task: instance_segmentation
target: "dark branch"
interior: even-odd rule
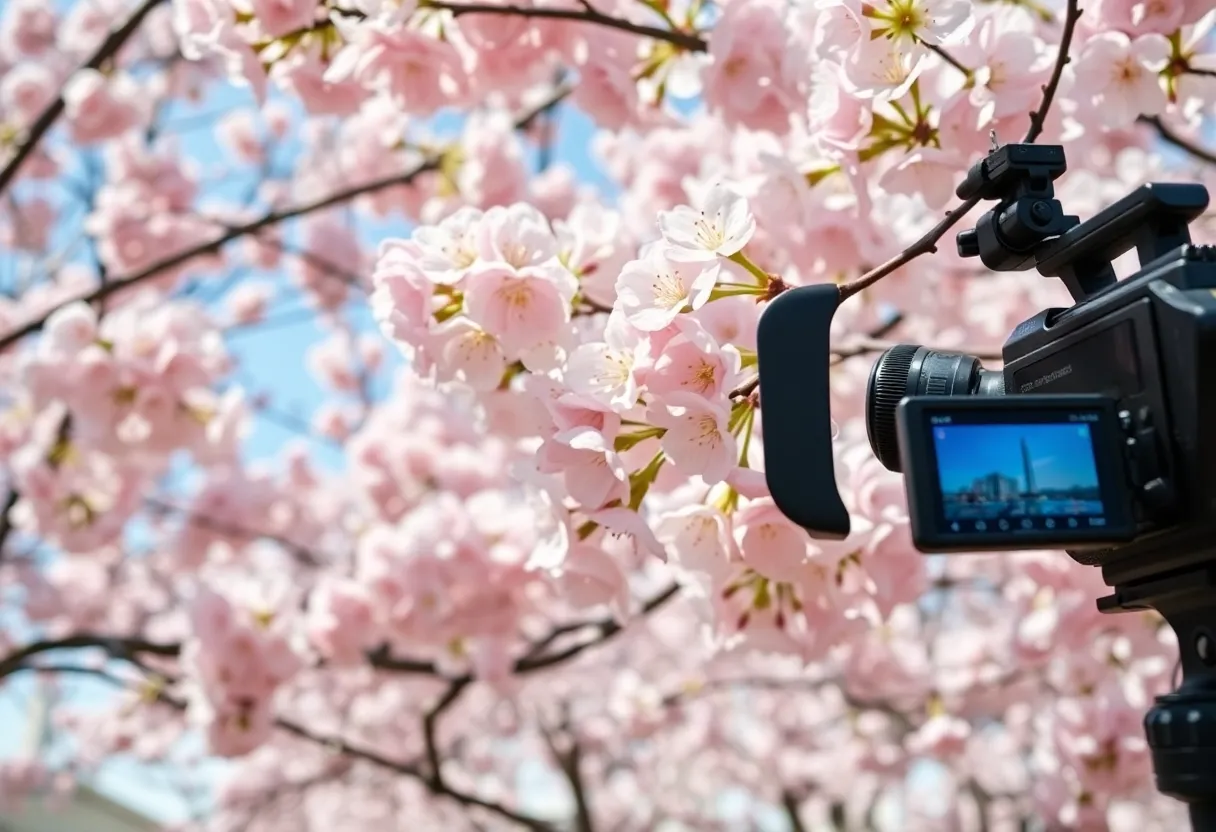
[[[1184,137],[1165,124],[1160,117],[1141,116],[1138,121],[1154,128],[1160,138],[1167,143],[1185,152],[1197,160],[1210,164],[1216,164],[1216,151],[1204,147]]]
[[[707,42],[698,35],[682,31],[635,23],[631,21],[606,15],[596,10],[588,3],[584,3],[582,10],[537,6],[528,7],[482,3],[455,3],[444,0],[424,0],[421,7],[447,10],[457,17],[470,14],[483,14],[506,15],[535,18],[558,19],[607,27],[669,43],[693,52],[706,51]]]
[[[353,745],[338,737],[328,737],[317,734],[294,722],[279,718],[274,722],[277,728],[300,739],[304,739],[336,752],[420,781],[435,795],[445,797],[466,806],[477,807],[535,832],[552,832],[551,824],[522,814],[502,805],[445,785],[437,787],[419,766],[393,760],[375,751]],[[24,661],[39,653],[60,649],[101,647],[114,657],[127,659],[142,667],[135,658],[138,653],[178,655],[178,645],[161,645],[130,639],[111,639],[90,635],[80,635],[54,641],[36,643],[12,654],[0,662],[0,678],[15,672],[42,669]],[[49,667],[45,670],[91,675],[121,687],[130,687],[124,681],[103,671],[93,672],[89,668],[70,667]],[[164,690],[162,685],[155,689],[156,701],[180,711],[186,710],[186,702]]]
[[[940,58],[946,63],[961,73],[968,78],[973,77],[974,72],[951,55],[943,48],[936,44],[927,43],[922,41],[922,45]]]
[[[876,341],[892,331],[903,321],[903,314],[899,313],[871,329],[864,338],[855,344],[838,348],[833,350],[831,364],[838,364],[848,358],[886,349],[893,344]],[[759,383],[759,377],[755,376],[730,392],[730,399],[737,399],[744,398],[756,390]]]
[[[4,560],[4,549],[8,538],[12,529],[11,521],[9,516],[11,511],[20,498],[19,492],[10,484],[10,490],[3,506],[0,510],[0,565]]]
[[[438,719],[457,702],[463,692],[473,680],[469,677],[463,677],[451,682],[445,692],[423,717],[423,732],[429,771],[429,786],[432,791],[440,792],[447,788],[442,773],[442,760],[439,752],[437,736]]]
[[[840,286],[840,298],[842,302],[872,285],[918,257],[937,252],[937,242],[968,213],[980,202],[979,196],[975,196],[968,199],[945,215],[941,221],[910,246],[877,267],[865,273],[854,280]]]
[[[515,663],[515,672],[521,674],[533,672],[562,663],[593,647],[600,646],[613,638],[626,628],[613,618],[606,618],[596,623],[590,623],[586,626],[594,627],[596,634],[594,638],[553,653],[524,657]],[[646,616],[658,610],[676,596],[680,590],[679,584],[672,584],[644,604],[640,612],[640,616]],[[542,643],[551,640],[547,637]]]
[[[33,123],[12,157],[0,172],[0,193],[4,192],[15,178],[20,168],[59,119],[66,106],[62,94],[52,101]],[[139,28],[147,16],[163,0],[145,0],[119,28],[111,32],[88,60],[83,64],[82,69],[98,69],[117,53]]]
[[[594,817],[591,810],[589,795],[582,773],[582,748],[576,740],[572,740],[569,751],[563,756],[561,766],[571,786],[576,806],[576,832],[594,832]]]
[[[24,669],[39,669],[36,665],[28,664],[28,660],[47,652],[69,649],[85,649],[94,648],[103,650],[112,658],[131,659],[141,654],[175,657],[180,653],[180,645],[156,643],[134,638],[119,638],[83,633],[58,639],[37,641],[17,650],[0,660],[0,679]]]
[[[840,287],[840,298],[841,302],[864,290],[919,256],[936,252],[938,241],[969,212],[979,201],[979,197],[972,197],[950,211],[937,225],[906,249],[879,266]],[[1048,83],[1043,88],[1043,94],[1038,108],[1030,114],[1031,124],[1022,143],[1032,143],[1039,137],[1055,97],[1064,68],[1070,61],[1069,52],[1077,21],[1081,13],[1077,0],[1068,0],[1066,16],[1056,61]]]
[[[552,667],[578,655],[586,650],[602,645],[620,633],[625,627],[612,618],[606,618],[559,625],[534,643],[526,654],[515,662],[512,672],[523,675]],[[423,660],[393,658],[386,647],[381,647],[367,656],[373,666],[382,670],[420,675],[442,675],[434,663]],[[678,594],[680,588],[678,584],[672,584],[645,602],[640,610],[639,617],[643,617],[658,610]],[[564,636],[590,629],[596,634],[591,638],[555,653],[546,653],[548,648]],[[472,674],[463,674],[448,681],[467,683],[474,681]]]
[[[1048,82],[1043,88],[1043,95],[1039,106],[1030,116],[1030,126],[1022,143],[1032,143],[1039,137],[1043,129],[1066,65],[1070,62],[1070,49],[1076,26],[1082,11],[1079,6],[1079,0],[1068,0],[1062,34],[1056,61]]]
[[[568,702],[563,704],[564,715],[561,726],[561,740],[541,721],[539,728],[554,762],[567,779],[575,805],[574,832],[594,832],[594,817],[592,813],[588,792],[582,773],[582,749],[573,731],[570,718]]]
[[[445,785],[438,789],[425,772],[415,765],[394,761],[375,751],[355,746],[339,738],[319,735],[300,725],[291,721],[280,719],[275,721],[278,728],[296,737],[307,740],[353,758],[368,762],[427,784],[433,794],[448,798],[466,806],[477,807],[536,832],[551,832],[551,824],[522,814],[502,805]]]
[[[806,828],[801,819],[800,814],[800,801],[794,793],[788,789],[783,789],[781,796],[781,803],[787,819],[790,825],[791,832],[806,832]]]

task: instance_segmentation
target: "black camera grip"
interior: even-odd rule
[[[759,319],[757,341],[766,483],[777,506],[785,516],[808,531],[813,537],[837,540],[847,538],[851,529],[850,517],[838,491],[835,476],[829,378],[830,360],[830,325],[840,302],[838,286],[828,283],[788,289],[771,301]]]

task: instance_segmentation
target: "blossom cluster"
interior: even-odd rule
[[[1157,615],[1099,616],[1100,574],[1057,551],[931,559],[911,546],[903,480],[873,459],[862,418],[869,359],[897,341],[980,354],[993,370],[1008,331],[1043,308],[1071,303],[1058,284],[1033,274],[988,274],[936,232],[965,171],[997,143],[1032,139],[1065,145],[1072,170],[1054,186],[1067,211],[1087,217],[1145,181],[1182,177],[1216,185],[1216,154],[1204,148],[1216,102],[1216,14],[1206,0],[1091,0],[972,3],[968,0],[615,0],[471,3],[466,0],[92,0],[61,9],[37,0],[12,0],[0,12],[0,597],[15,611],[0,627],[0,684],[40,667],[80,672],[127,687],[116,710],[96,716],[59,705],[54,723],[77,738],[77,756],[60,772],[28,759],[0,766],[0,799],[49,788],[117,753],[192,767],[190,731],[230,764],[209,829],[428,827],[531,823],[525,773],[544,768],[567,779],[580,828],[722,827],[722,794],[746,791],[761,813],[793,812],[792,827],[862,825],[894,805],[904,829],[996,828],[1037,818],[1050,828],[1177,828],[1176,806],[1152,800],[1151,765],[1138,723],[1152,698],[1174,685],[1172,635]],[[758,383],[757,326],[769,303],[787,289],[818,282],[851,287],[831,330],[835,471],[854,531],[845,541],[816,540],[780,513],[764,482],[764,390]],[[56,665],[46,653],[91,648],[101,661]],[[1191,226],[1197,241],[1214,239],[1210,215]]]

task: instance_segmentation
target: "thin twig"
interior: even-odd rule
[[[1042,132],[1066,65],[1071,61],[1070,49],[1076,26],[1082,12],[1078,0],[1068,0],[1057,58],[1048,82],[1043,88],[1043,94],[1039,106],[1030,116],[1031,123],[1022,143],[1033,143]]]
[[[791,832],[806,832],[806,828],[801,819],[800,814],[800,801],[794,793],[788,789],[783,789],[781,796],[781,803],[790,826]]]
[[[707,50],[707,43],[703,38],[693,33],[647,25],[603,14],[584,2],[582,10],[539,6],[528,7],[485,3],[455,3],[444,0],[425,0],[421,5],[425,8],[434,8],[447,10],[457,17],[470,14],[484,14],[503,15],[582,22],[614,29],[666,42],[694,52],[701,52]]]
[[[887,349],[892,344],[875,340],[890,333],[903,321],[903,313],[897,313],[873,328],[858,342],[850,346],[844,346],[833,350],[831,364],[837,364],[846,359],[871,352]],[[728,396],[732,399],[740,399],[748,396],[755,391],[759,383],[759,376],[753,376],[750,380],[735,388]],[[886,345],[879,346],[880,342]]]
[[[938,241],[981,201],[978,196],[973,196],[946,214],[941,221],[911,245],[879,266],[840,286],[840,301],[842,302],[864,290],[918,257],[936,252]]]
[[[423,733],[429,772],[429,785],[432,791],[440,792],[447,788],[442,772],[442,760],[439,752],[437,736],[438,720],[446,711],[456,703],[461,695],[471,682],[471,677],[463,677],[451,682],[439,700],[425,714],[423,720]]]
[[[1216,164],[1216,151],[1204,147],[1184,137],[1165,124],[1161,118],[1156,116],[1140,116],[1138,121],[1154,128],[1160,138],[1167,143],[1185,152],[1197,160],[1210,164]]]
[[[252,540],[262,539],[270,541],[284,548],[303,564],[310,566],[318,566],[325,560],[306,547],[271,533],[245,527],[226,521],[197,514],[186,508],[152,498],[147,498],[144,503],[151,509],[162,514],[173,514],[183,518],[192,525],[231,537]]]
[[[21,167],[64,112],[66,106],[62,93],[47,106],[30,127],[24,139],[0,172],[0,193],[4,192],[15,178]],[[118,52],[140,27],[147,16],[163,0],[145,0],[121,26],[110,33],[89,59],[83,64],[82,69],[98,69]]]
[[[974,75],[973,71],[966,66],[939,45],[921,41],[921,44],[948,64],[969,79]]]
[[[842,302],[867,288],[919,256],[936,252],[938,241],[980,202],[979,197],[971,197],[952,210],[928,232],[906,249],[879,266],[840,287],[840,298]],[[1077,21],[1082,13],[1077,0],[1069,0],[1057,58],[1049,81],[1043,88],[1043,94],[1038,108],[1030,114],[1030,126],[1022,143],[1032,143],[1039,137],[1057,91],[1064,68],[1070,61],[1069,52]]]
[[[100,648],[113,658],[128,659],[139,654],[148,654],[174,658],[180,653],[180,645],[159,643],[133,638],[119,638],[87,633],[81,633],[57,639],[36,641],[14,651],[0,660],[0,679],[26,667],[29,659],[44,653],[61,650]]]
[[[10,490],[3,506],[0,510],[0,563],[4,562],[4,550],[7,539],[12,529],[12,523],[9,515],[20,497],[19,493],[15,487],[10,484]]]

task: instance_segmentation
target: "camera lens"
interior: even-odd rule
[[[886,350],[875,363],[870,375],[866,399],[866,420],[867,434],[874,454],[889,471],[900,472],[899,446],[896,430],[896,412],[899,402],[906,396],[926,395],[945,396],[970,395],[1004,395],[1003,373],[985,370],[976,357],[966,354],[934,351],[920,345],[897,345]]]

